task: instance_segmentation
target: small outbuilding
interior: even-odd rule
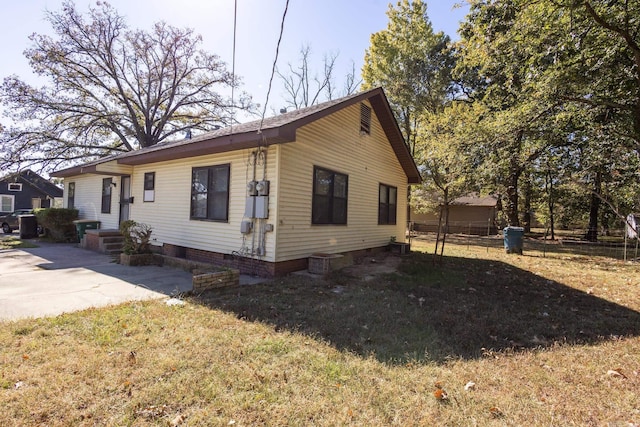
[[[481,197],[475,194],[471,194],[454,199],[449,205],[449,233],[456,233],[476,235],[496,235],[501,228],[498,219],[498,213],[501,209],[500,199],[496,196],[492,195]],[[420,213],[411,210],[411,219],[414,231],[431,232],[437,232],[439,221],[440,210],[443,206],[439,206],[438,212]]]

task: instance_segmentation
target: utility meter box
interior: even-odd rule
[[[240,230],[242,234],[247,234],[251,233],[253,226],[252,222],[246,220],[241,222],[241,226]]]
[[[256,185],[257,195],[260,196],[268,196],[269,194],[270,181],[266,180],[261,180],[263,181],[258,181]]]
[[[246,198],[246,199],[244,216],[248,218],[255,218],[255,206],[256,206],[255,202],[256,196],[250,196]]]
[[[264,219],[268,218],[268,212],[269,196],[256,196],[255,199],[255,218]]]
[[[247,191],[249,196],[254,196],[258,195],[257,188],[257,181],[253,180],[247,183]]]

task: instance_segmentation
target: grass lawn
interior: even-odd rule
[[[0,250],[7,249],[32,248],[38,247],[38,246],[28,241],[22,240],[19,238],[10,234],[8,235],[0,235]]]
[[[442,264],[434,264],[432,258],[419,250],[432,250],[432,244],[413,243],[414,252],[404,258],[397,273],[365,278],[337,273],[322,281],[295,275],[259,285],[229,288],[189,298],[183,306],[168,306],[161,301],[132,303],[49,318],[0,323],[0,425],[329,425],[451,425],[638,426],[640,420],[640,265],[602,258],[525,250],[525,256],[504,254],[500,249],[448,243]]]

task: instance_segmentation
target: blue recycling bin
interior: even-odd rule
[[[525,228],[521,227],[508,226],[503,229],[504,245],[507,254],[513,253],[520,254],[524,253],[523,252],[523,243],[524,229]]]

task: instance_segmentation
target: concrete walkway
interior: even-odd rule
[[[114,262],[112,257],[80,248],[75,244],[55,244],[37,240],[30,240],[39,248],[0,250],[0,320],[49,316],[94,307],[100,307],[135,300],[141,300],[167,297],[191,290],[191,274],[182,270],[166,267],[149,266],[139,267],[123,266]]]

